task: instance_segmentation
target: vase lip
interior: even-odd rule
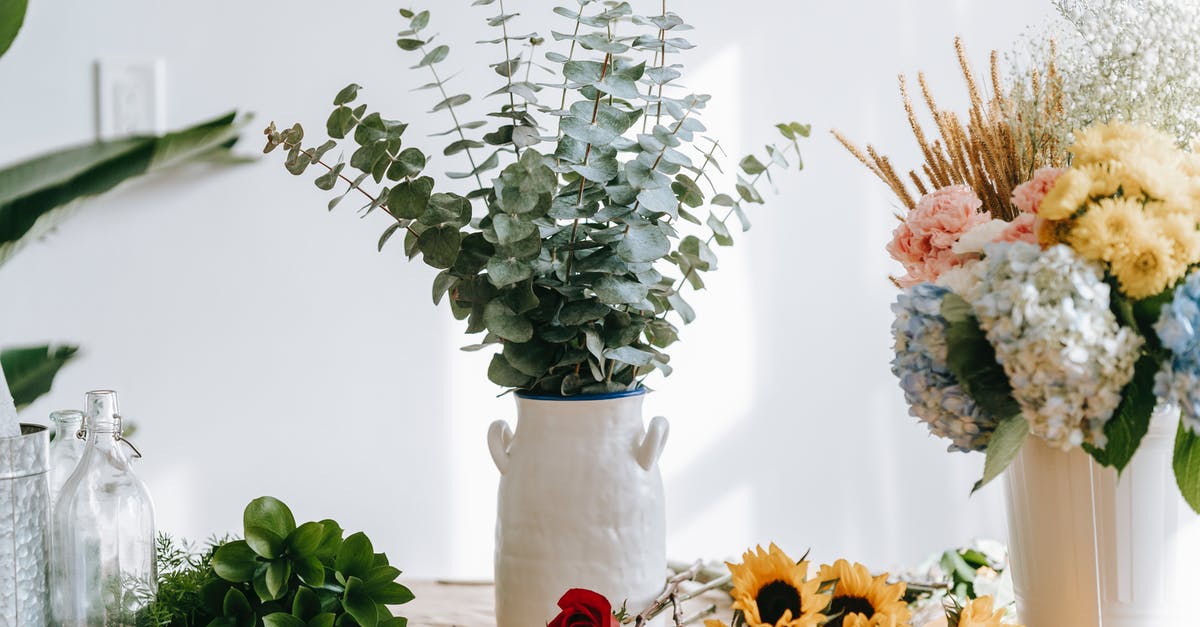
[[[608,400],[641,396],[647,392],[646,388],[640,386],[635,389],[616,392],[610,392],[598,394],[566,396],[559,396],[529,393],[518,391],[513,394],[519,399],[541,401],[562,401],[571,402]]]

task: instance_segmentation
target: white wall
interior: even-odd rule
[[[197,538],[238,528],[243,504],[261,493],[282,497],[304,519],[336,517],[349,529],[364,529],[413,576],[488,576],[495,481],[482,436],[492,418],[512,416],[512,404],[485,380],[486,355],[460,353],[461,326],[429,303],[430,268],[405,262],[399,246],[374,252],[384,219],[358,220],[347,206],[327,215],[322,191],[289,176],[276,156],[228,171],[194,167],[179,176],[130,185],[94,202],[0,270],[0,345],[59,339],[84,344],[86,354],[62,373],[52,394],[28,409],[27,418],[42,419],[51,409],[80,405],[84,390],[117,388],[146,458],[139,466],[156,499],[161,529]],[[653,383],[647,412],[669,415],[674,431],[663,461],[668,485],[671,554],[681,559],[731,556],[749,544],[773,540],[799,554],[811,545],[817,558],[845,556],[881,567],[910,565],[931,551],[978,536],[1003,537],[1002,498],[997,486],[968,499],[980,459],[950,454],[909,417],[890,369],[890,262],[883,249],[894,223],[886,191],[827,136],[830,125],[886,148],[903,164],[916,160],[895,90],[895,73],[926,69],[945,104],[963,103],[951,38],[962,33],[982,66],[991,47],[1003,49],[1044,12],[1042,2],[744,0],[674,3],[695,26],[687,86],[716,95],[705,120],[735,156],[773,138],[773,121],[811,121],[816,132],[804,145],[807,170],[780,180],[780,194],[752,216],[757,227],[722,257],[723,268],[694,300],[700,315],[673,352],[676,375]],[[408,89],[427,80],[392,42],[401,22],[392,2],[33,0],[25,29],[0,66],[0,163],[93,136],[91,63],[98,57],[164,57],[168,74],[168,123],[176,127],[235,107],[258,113],[242,150],[256,153],[266,121],[298,121],[320,130],[334,92],[351,80],[366,85],[363,100],[413,124],[407,139],[433,151],[441,144],[422,135],[447,128],[447,120],[425,116],[432,96]],[[485,94],[499,77],[481,67],[501,54],[469,43],[490,36],[481,21],[490,12],[459,0],[434,3],[434,29],[455,46],[448,66],[471,68],[455,82]],[[525,13],[515,30],[563,28],[544,2],[510,0],[509,9]],[[440,158],[430,167],[460,169],[456,159]]]

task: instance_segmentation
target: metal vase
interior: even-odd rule
[[[0,439],[0,627],[44,627],[48,620],[49,517],[50,511],[48,476],[49,431],[41,425],[21,424],[21,436]]]

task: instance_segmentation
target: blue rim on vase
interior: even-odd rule
[[[534,394],[518,391],[514,393],[518,398],[531,400],[546,401],[595,401],[616,399],[644,395],[647,388],[641,387],[632,390],[628,390],[598,394],[566,396],[559,396],[538,394]]]

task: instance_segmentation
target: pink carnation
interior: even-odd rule
[[[1058,178],[1066,169],[1061,168],[1044,167],[1035,171],[1032,178],[1028,181],[1017,186],[1012,193],[1012,203],[1023,213],[1036,214],[1044,197],[1051,189]]]
[[[1035,214],[1030,212],[1023,212],[1009,224],[1009,226],[999,235],[995,241],[1000,242],[1024,242],[1037,244],[1038,240],[1035,227],[1035,223],[1037,218]]]
[[[990,214],[979,212],[982,202],[970,187],[963,185],[951,185],[937,190],[921,198],[916,208],[909,212],[904,221],[895,231],[892,242],[886,247],[892,257],[904,265],[907,274],[896,281],[905,288],[919,283],[935,281],[946,270],[962,265],[966,260],[953,252],[952,248],[964,232],[991,219]]]

